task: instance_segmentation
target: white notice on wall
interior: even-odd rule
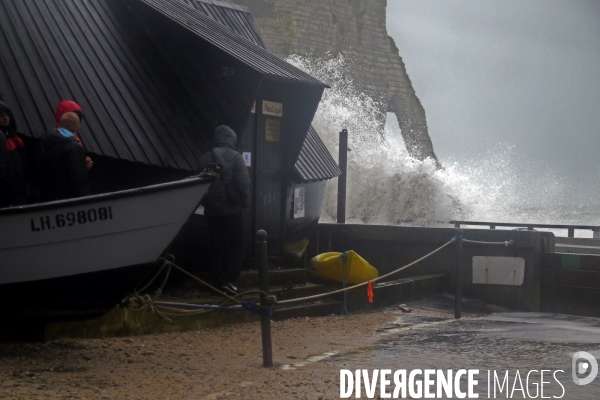
[[[283,115],[282,103],[273,102],[264,100],[263,103],[262,114],[267,115],[282,117]]]
[[[249,167],[251,166],[251,153],[249,152],[243,152],[242,155],[243,158],[246,166]]]
[[[472,260],[473,270],[473,284],[485,284],[508,285],[514,285],[518,286],[523,285],[525,268],[525,260],[521,257],[505,257],[483,256],[473,256]]]
[[[305,190],[304,186],[299,188],[295,188],[294,191],[293,215],[293,219],[305,217]]]
[[[199,205],[195,212],[195,214],[202,215],[204,215],[204,211],[205,211],[204,207],[201,205]]]

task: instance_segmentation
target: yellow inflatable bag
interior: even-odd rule
[[[332,252],[324,253],[312,258],[307,268],[309,275],[322,279],[330,280],[343,283],[343,267],[342,254],[347,254],[346,264],[347,272],[347,283],[352,285],[369,281],[379,276],[377,269],[372,266],[354,251],[347,251],[346,253]]]

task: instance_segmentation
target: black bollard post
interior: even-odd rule
[[[267,247],[267,233],[263,230],[259,230],[256,235],[257,241],[257,252],[259,260],[259,287],[261,292],[268,293],[269,289]],[[272,354],[271,323],[271,318],[269,315],[261,314],[261,329],[263,358],[263,367],[273,367]],[[265,294],[260,294],[260,305],[262,310],[265,310],[266,302]]]
[[[340,132],[339,143],[339,158],[338,162],[341,173],[338,177],[338,189],[337,212],[337,223],[345,223],[346,196],[347,170],[348,135],[348,131],[344,129]]]
[[[455,319],[461,319],[462,288],[462,275],[463,253],[463,230],[460,228],[455,229],[456,251],[457,260],[456,263],[456,277],[455,300]]]

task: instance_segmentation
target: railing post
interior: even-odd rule
[[[574,228],[572,227],[568,227],[568,237],[570,238],[574,238]]]
[[[346,195],[347,173],[347,163],[348,141],[348,131],[344,129],[340,132],[339,141],[339,157],[338,161],[341,172],[340,176],[338,176],[338,188],[337,211],[337,223],[345,223]]]
[[[265,230],[260,230],[256,233],[257,245],[257,252],[259,259],[259,287],[261,292],[268,293],[269,291],[267,241],[267,234]],[[273,367],[272,354],[271,323],[271,317],[265,314],[261,314],[261,329],[263,358],[263,367]],[[266,296],[261,293],[260,296],[260,302],[261,310],[266,310]]]
[[[463,253],[463,230],[460,228],[455,228],[456,254],[456,276],[455,299],[455,319],[461,319],[462,292],[462,275]]]

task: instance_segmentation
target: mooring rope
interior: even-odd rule
[[[341,315],[349,314],[346,308],[346,292],[353,289],[359,288],[386,278],[413,266],[433,255],[455,242],[457,238],[453,237],[450,241],[422,257],[404,266],[369,281],[347,287],[347,272],[346,260],[343,261],[344,277],[343,288],[329,292],[305,297],[285,300],[279,300],[279,295],[274,296],[257,289],[251,289],[232,296],[220,290],[175,264],[172,256],[168,254],[168,259],[164,257],[159,258],[162,263],[154,277],[141,289],[135,295],[125,298],[122,303],[129,308],[135,311],[148,310],[165,321],[172,322],[170,318],[191,316],[203,314],[217,310],[238,311],[244,309],[256,313],[270,312],[275,304],[288,304],[317,299],[344,292],[344,307]],[[187,276],[213,291],[225,297],[226,301],[216,306],[197,306],[208,309],[193,310],[177,308],[155,304],[161,294],[170,274],[171,268],[175,268]],[[164,268],[168,268],[165,277],[154,298],[147,294],[143,295],[139,294],[148,288],[158,277]],[[263,307],[251,301],[240,300],[239,297],[250,294],[265,295],[268,301],[268,306]],[[502,242],[490,242],[461,239],[466,243],[484,245],[502,245],[507,247],[514,244],[513,240]],[[232,302],[236,304],[233,306],[226,306]]]
[[[347,286],[348,275],[349,271],[349,267],[347,264],[348,255],[348,251],[342,253],[340,260],[342,263],[342,269],[343,273],[342,278],[342,287],[344,290]],[[351,316],[351,315],[347,309],[347,298],[346,293],[348,292],[344,292],[343,301],[343,307],[341,315],[344,316]]]
[[[170,318],[181,317],[186,317],[209,313],[216,310],[235,311],[246,310],[256,314],[260,314],[264,312],[271,313],[271,306],[264,308],[257,304],[252,299],[240,300],[241,296],[247,296],[251,294],[265,295],[270,306],[277,302],[277,297],[257,289],[251,289],[232,296],[220,290],[175,264],[172,255],[167,255],[168,258],[162,257],[158,260],[163,262],[154,277],[142,288],[133,295],[126,297],[122,302],[126,307],[134,311],[139,311],[148,310],[153,314],[168,322],[173,322]],[[175,268],[184,274],[203,285],[226,298],[226,301],[216,306],[197,306],[207,309],[201,309],[193,310],[170,307],[162,304],[155,304],[161,294],[170,274],[171,268]],[[166,267],[167,269],[165,278],[153,297],[148,294],[140,294],[151,286]],[[237,305],[231,306],[226,305],[233,302]]]
[[[135,290],[137,293],[141,293],[145,291],[147,288],[151,286],[158,277],[163,269],[167,267],[167,263],[165,259],[160,259],[157,261],[162,261],[162,265],[159,267],[157,272],[152,279],[149,280],[147,284],[142,287],[141,289]],[[149,272],[144,278],[144,281],[149,274]]]
[[[304,301],[316,299],[358,288],[364,286],[365,286],[369,283],[367,281],[362,283],[358,284],[341,289],[325,293],[301,298],[291,299],[280,301],[276,304],[287,304]],[[453,239],[448,242],[437,249],[424,256],[413,262],[393,271],[381,276],[370,281],[372,283],[388,277],[399,272],[408,268],[422,261],[440,251],[455,241],[455,239]]]

